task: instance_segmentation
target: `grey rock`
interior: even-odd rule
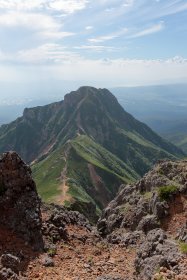
[[[139,241],[143,234],[144,233],[140,231],[128,232],[125,233],[123,231],[122,233],[118,231],[117,233],[114,232],[107,236],[108,243],[109,242],[113,244],[120,244],[124,246],[124,247],[133,246],[137,245],[138,241]]]
[[[179,251],[179,246],[177,242],[172,241],[160,227],[167,226],[167,222],[172,218],[172,206],[174,202],[180,204],[179,199],[183,201],[186,197],[187,191],[187,179],[186,175],[187,169],[187,161],[183,160],[181,161],[161,160],[141,179],[132,185],[122,185],[119,192],[114,200],[110,202],[106,209],[103,210],[101,217],[98,222],[97,227],[99,232],[102,236],[106,237],[109,242],[123,246],[138,246],[138,248],[135,264],[137,275],[137,279],[150,279],[158,266],[164,265],[173,271],[183,271],[180,267],[179,262],[181,255]],[[158,190],[162,186],[177,186],[176,191],[170,193],[167,200],[163,200],[160,196]],[[187,242],[187,224],[181,224],[176,237],[180,241]],[[181,202],[182,208],[178,207],[177,211],[181,212],[185,206]]]
[[[140,262],[138,265],[136,261],[135,263],[136,267],[136,271],[138,272],[138,279],[151,280],[154,274],[161,266],[165,266],[167,263],[166,259],[161,255],[154,255],[156,256],[151,256],[143,260],[143,262]]]
[[[2,266],[7,267],[5,268],[9,268],[15,272],[18,272],[20,265],[20,259],[17,257],[11,254],[3,254],[1,257],[1,262]]]
[[[42,209],[44,212],[47,211],[50,213],[49,218],[43,222],[42,228],[42,232],[44,236],[51,240],[54,244],[58,241],[63,240],[67,241],[70,237],[69,238],[68,232],[66,228],[66,225],[73,224],[83,227],[90,231],[92,231],[92,227],[88,221],[83,215],[76,211],[72,211],[62,206],[57,205],[53,204],[49,205],[43,204]]]
[[[180,259],[181,255],[178,250],[178,244],[170,240],[168,240],[166,235],[163,230],[159,229],[154,229],[148,233],[144,241],[141,245],[137,253],[137,256],[135,262],[135,266],[137,274],[144,279],[150,280],[152,276],[160,266],[164,266],[170,269],[171,269],[177,264]]]
[[[159,222],[156,216],[154,215],[148,215],[144,217],[143,217],[138,225],[137,230],[141,230],[146,233],[147,233],[151,230],[157,228],[161,227],[160,226]]]
[[[13,272],[10,268],[2,268],[0,271],[0,280],[19,280],[19,278],[17,274]]]
[[[187,221],[186,223],[183,227],[179,229],[177,236],[178,240],[182,242],[186,242],[187,244]]]
[[[42,265],[46,267],[54,267],[54,262],[52,258],[47,256],[45,257],[44,257],[42,261]]]

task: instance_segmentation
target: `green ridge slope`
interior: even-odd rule
[[[131,182],[139,177],[137,173],[132,170],[122,161],[114,155],[88,137],[83,135],[81,135],[68,142],[60,149],[58,149],[44,159],[33,165],[33,175],[37,184],[39,193],[46,202],[56,202],[61,195],[60,187],[65,180],[68,187],[67,194],[68,200],[65,200],[65,205],[70,206],[74,209],[79,210],[87,215],[88,207],[91,207],[93,218],[102,209],[106,206],[109,201],[114,197],[118,190],[120,184]],[[63,170],[65,171],[62,177]]]

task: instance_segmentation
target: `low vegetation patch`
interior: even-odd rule
[[[180,242],[179,247],[180,245],[180,249],[183,254],[187,254],[187,243],[183,242]]]
[[[144,199],[147,200],[151,199],[152,195],[152,192],[141,192],[141,195],[144,196]]]
[[[169,199],[169,196],[177,191],[179,189],[175,186],[171,185],[167,186],[163,186],[158,189],[158,192],[159,196],[162,200],[166,200]]]
[[[131,207],[129,203],[128,202],[120,206],[119,211],[122,215],[123,214],[127,213],[130,209]]]
[[[55,247],[54,248],[50,248],[47,250],[47,254],[51,257],[54,257],[56,255],[57,251]]]

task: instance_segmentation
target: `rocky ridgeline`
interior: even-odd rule
[[[40,207],[41,203],[37,193],[35,184],[31,176],[31,170],[29,166],[27,166],[15,152],[10,152],[2,154],[0,158],[0,225],[5,227],[13,231],[23,238],[27,242],[33,246],[38,249],[43,249],[43,244],[41,230],[42,225]]]
[[[108,206],[104,211],[98,223],[98,229],[101,235],[107,238],[109,242],[116,244],[120,244],[125,247],[132,246],[137,247],[137,256],[135,262],[135,266],[137,274],[137,279],[152,279],[154,273],[160,269],[160,267],[165,267],[176,275],[182,275],[181,278],[167,278],[170,279],[186,279],[187,270],[183,264],[184,256],[180,249],[180,242],[187,245],[187,161],[174,162],[172,161],[160,161],[156,166],[139,181],[133,185],[122,186],[118,195]]]

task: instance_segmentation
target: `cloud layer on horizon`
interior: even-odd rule
[[[164,1],[152,0],[98,0],[94,1],[86,0],[0,0],[0,68],[6,70],[11,81],[11,72],[29,69],[29,67],[34,67],[39,74],[45,66],[58,76],[59,71],[68,73],[67,79],[86,78],[90,80],[93,75],[95,80],[110,81],[112,74],[116,84],[122,84],[124,75],[124,83],[134,78],[134,84],[143,83],[152,83],[164,80],[185,80],[187,76],[186,66],[187,28],[186,18],[187,14],[187,3],[183,0],[168,0]],[[74,72],[76,68],[79,73]],[[47,78],[49,73],[45,72]]]

